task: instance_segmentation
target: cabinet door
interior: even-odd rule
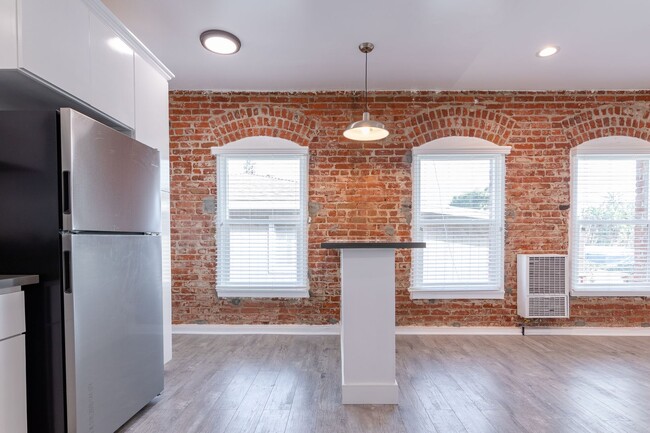
[[[161,190],[169,192],[169,130],[168,85],[167,80],[142,58],[136,54],[135,59],[135,137],[138,141],[160,150],[161,168]]]
[[[0,295],[0,340],[15,336],[25,332],[25,311],[24,294],[21,290],[16,292]]]
[[[31,0],[18,0],[18,27],[19,67],[26,69],[44,80],[83,101],[90,101],[90,77],[89,10],[82,0],[59,0],[55,1]]]
[[[170,361],[172,356],[171,317],[171,270],[170,247],[170,210],[169,177],[169,133],[168,110],[168,84],[166,79],[152,66],[136,54],[135,59],[135,139],[159,150],[160,156],[162,223],[161,231],[162,241],[163,294],[164,352],[165,362]]]
[[[92,13],[90,19],[91,101],[93,106],[114,118],[129,127],[134,127],[134,52],[110,27]]]
[[[16,16],[16,4],[15,0],[0,0],[0,69],[15,69],[17,66],[17,39]]]
[[[25,345],[25,335],[20,335],[15,337],[0,341],[0,432],[23,433],[27,432],[26,394]]]
[[[164,359],[165,363],[169,362],[172,358],[172,318],[171,295],[171,247],[170,224],[170,193],[162,191],[161,194],[161,222],[162,266],[162,286],[163,294],[162,298],[163,318],[163,331]]]

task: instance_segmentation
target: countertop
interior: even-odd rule
[[[35,284],[39,282],[39,275],[0,275],[0,295],[11,293],[18,290],[16,290],[16,286],[17,287],[25,285]]]

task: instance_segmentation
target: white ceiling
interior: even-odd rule
[[[369,90],[455,90],[650,89],[650,1],[645,0],[209,0],[102,0],[176,76],[169,84],[172,89],[250,90],[258,91],[325,90],[357,90],[363,88],[363,56],[357,49],[359,42],[370,41],[376,45],[369,57]],[[232,56],[218,56],[203,49],[199,41],[200,32],[211,28],[231,31],[243,41],[240,52]],[[549,43],[562,47],[557,55],[544,59],[536,57],[536,52]]]

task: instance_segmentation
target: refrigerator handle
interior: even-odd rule
[[[71,211],[70,202],[70,171],[64,170],[62,173],[62,179],[63,201],[62,199],[63,205],[63,214],[69,215]]]
[[[62,253],[62,261],[61,265],[62,269],[62,283],[63,293],[67,294],[71,294],[72,290],[71,247],[71,234],[63,234],[61,239]]]
[[[68,294],[72,293],[71,281],[70,258],[70,251],[63,251],[63,281],[64,293]]]

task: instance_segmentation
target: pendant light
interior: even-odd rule
[[[359,50],[365,54],[365,109],[361,120],[356,122],[351,123],[343,133],[346,138],[357,141],[373,141],[382,139],[388,136],[389,132],[385,129],[384,124],[376,121],[370,120],[370,115],[368,109],[368,88],[367,84],[368,70],[368,54],[374,49],[374,45],[369,42],[365,42],[359,45]]]

